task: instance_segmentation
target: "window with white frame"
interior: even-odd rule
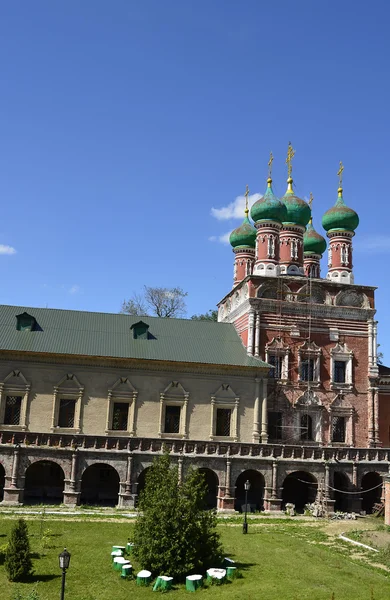
[[[331,386],[332,388],[351,389],[353,385],[353,351],[349,350],[347,344],[338,343],[330,352],[331,357],[330,366],[330,374]]]
[[[285,346],[281,338],[272,338],[274,339],[265,346],[265,361],[272,366],[269,373],[270,377],[275,379],[288,381],[289,377],[289,348]]]
[[[297,434],[296,439],[302,442],[313,442],[320,443],[322,440],[322,436],[323,406],[319,398],[313,390],[307,389],[297,401],[295,405],[294,422]]]
[[[4,427],[23,431],[27,429],[27,411],[28,397],[30,389],[30,384],[23,375],[21,371],[13,370],[0,384],[0,422]]]
[[[309,382],[316,385],[320,385],[320,367],[321,349],[313,342],[306,341],[304,344],[299,347],[298,354],[298,377],[300,382]]]
[[[344,397],[343,392],[340,392],[333,401],[330,407],[330,415],[329,440],[333,445],[341,444],[354,445],[354,428],[353,430],[354,423],[353,416],[354,412],[352,406],[346,398]]]
[[[122,435],[131,436],[135,435],[135,407],[138,393],[130,381],[128,377],[119,377],[108,391],[108,399],[106,423],[106,433],[112,435]]]
[[[225,439],[234,441],[238,441],[238,416],[239,398],[234,392],[229,384],[222,384],[215,394],[211,398],[211,416],[210,439]]]
[[[178,381],[171,381],[164,391],[160,393],[160,410],[159,433],[159,437],[171,437],[183,439],[187,437],[188,433],[187,428],[187,412],[188,408],[189,394]]]
[[[54,432],[59,429],[71,431],[77,433],[81,433],[81,406],[84,388],[80,383],[75,375],[70,373],[65,375],[54,388],[53,399],[52,422],[51,430]]]

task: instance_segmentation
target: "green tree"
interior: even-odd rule
[[[203,474],[196,470],[190,469],[181,485],[179,485],[177,467],[171,465],[169,454],[165,453],[162,457],[156,459],[147,474],[144,490],[140,494],[139,508],[141,512],[136,521],[134,536],[134,551],[143,568],[147,568],[156,575],[167,575],[180,579],[191,573],[202,571],[210,567],[219,565],[222,554],[219,536],[216,530],[216,512],[205,510],[205,498],[207,490]]]
[[[27,579],[32,572],[32,563],[30,553],[30,548],[27,525],[24,519],[19,519],[12,529],[5,558],[5,567],[9,581],[21,581]]]
[[[210,310],[203,314],[196,314],[191,317],[192,320],[198,320],[217,321],[218,319],[218,311],[216,310]]]

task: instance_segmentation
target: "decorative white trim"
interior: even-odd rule
[[[274,338],[270,342],[266,344],[265,349],[265,362],[269,362],[269,356],[281,356],[282,360],[281,381],[288,381],[289,377],[289,360],[290,348],[284,344],[281,338]]]
[[[13,430],[27,430],[27,412],[28,398],[31,386],[31,385],[26,379],[21,371],[17,370],[12,370],[0,384],[0,423],[2,424],[2,428]],[[10,425],[4,424],[6,401],[7,396],[16,396],[21,397],[20,420],[18,425]]]
[[[106,434],[133,436],[135,435],[135,409],[138,392],[127,377],[120,377],[115,382],[111,389],[108,390],[107,412],[106,423]],[[125,430],[114,430],[112,426],[113,424],[113,409],[115,403],[120,403],[127,404],[129,408],[128,416],[127,429]]]
[[[316,386],[320,385],[320,371],[321,349],[314,341],[310,342],[306,341],[298,348],[298,382],[307,384],[309,383]],[[302,360],[307,359],[312,359],[314,363],[313,366],[313,381],[303,380],[301,377],[301,368]]]
[[[336,389],[345,390],[352,389],[353,385],[353,351],[349,349],[346,343],[337,343],[335,347],[330,350],[330,354],[331,358],[330,363],[330,381],[331,389]],[[345,382],[343,383],[334,381],[334,375],[335,361],[341,361],[346,363]]]
[[[210,435],[210,440],[228,440],[236,442],[238,441],[238,412],[240,397],[236,395],[230,386],[230,384],[222,384],[217,391],[211,398],[211,412]],[[217,436],[216,434],[217,408],[228,409],[232,411],[231,415],[230,436],[225,437]]]
[[[189,392],[186,391],[180,382],[172,380],[160,395],[159,435],[159,437],[174,438],[184,439],[188,437],[188,429],[187,416],[188,410]],[[167,433],[164,431],[165,421],[165,414],[166,406],[181,406],[180,416],[179,433],[176,434],[172,433]]]
[[[81,433],[81,423],[82,401],[84,390],[84,386],[82,386],[75,375],[69,372],[68,374],[64,375],[53,390],[53,401],[52,420],[51,431],[53,432],[57,431],[68,432]],[[74,428],[59,428],[58,424],[60,404],[60,399],[66,399],[75,400],[75,405]]]

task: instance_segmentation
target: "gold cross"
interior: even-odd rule
[[[248,198],[250,191],[249,193],[249,189],[248,185],[246,185],[245,198],[246,199],[245,202],[245,210],[248,211]]]
[[[309,199],[308,203],[311,209],[312,209],[312,205],[314,198],[313,194],[312,193],[311,191],[310,193]]]
[[[269,166],[268,173],[269,178],[271,178],[272,172],[272,165],[274,158],[271,150],[270,154],[270,158],[268,162],[268,168]]]
[[[339,177],[339,184],[340,188],[342,186],[342,182],[344,167],[342,163],[342,161],[340,161],[340,166],[338,171],[337,174]]]
[[[295,154],[295,151],[292,147],[291,142],[289,142],[288,149],[288,151],[286,161],[285,161],[288,167],[288,178],[292,177],[291,176],[292,168],[292,160]]]

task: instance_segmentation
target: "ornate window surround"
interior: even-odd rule
[[[111,389],[108,390],[108,400],[107,409],[106,428],[105,433],[109,435],[122,436],[135,436],[135,408],[138,392],[127,377],[120,377],[115,382]],[[112,430],[113,413],[114,403],[120,403],[127,404],[129,407],[127,430]]]
[[[73,433],[81,433],[81,407],[84,390],[84,386],[82,386],[75,375],[71,373],[67,373],[62,378],[54,388],[53,397],[53,406],[51,431],[54,432],[59,431]],[[60,403],[62,399],[76,400],[75,406],[74,427],[72,428],[63,428],[58,426]]]
[[[346,402],[341,391],[334,399],[329,408],[329,413],[330,417],[329,422],[329,444],[336,446],[354,446],[354,435],[353,420],[354,410],[347,400]],[[345,442],[332,442],[332,417],[341,416],[345,418]]]
[[[189,394],[178,381],[171,381],[164,391],[160,393],[160,405],[159,428],[158,436],[162,438],[171,438],[186,439],[188,436],[187,415],[188,409]],[[179,433],[164,433],[165,417],[165,406],[181,406]]]
[[[238,411],[240,399],[234,392],[230,386],[230,384],[222,384],[214,395],[211,396],[211,412],[210,435],[210,440],[224,440],[238,442]],[[231,409],[231,436],[216,436],[217,409]]]
[[[324,408],[316,394],[312,390],[308,389],[303,393],[294,406],[295,411],[294,416],[294,422],[298,440],[300,444],[312,445],[323,442],[322,441],[323,410]],[[307,413],[312,419],[313,436],[313,440],[301,440],[300,433],[301,435],[301,417]]]
[[[281,374],[282,376],[278,381],[288,381],[289,377],[289,361],[290,347],[285,346],[281,338],[274,338],[270,342],[266,344],[265,349],[265,362],[268,362],[270,356],[282,356],[282,370]]]
[[[321,384],[320,378],[321,348],[313,341],[309,342],[305,341],[298,349],[298,381],[301,387],[308,386],[318,388]],[[313,359],[314,365],[313,381],[301,380],[301,364],[303,359]]]
[[[337,343],[335,347],[330,350],[330,354],[331,358],[330,363],[330,385],[331,389],[347,390],[351,390],[353,387],[353,351],[349,349],[346,343]],[[341,361],[346,363],[345,383],[336,382],[333,380],[334,374],[335,361]]]
[[[2,428],[17,431],[27,431],[27,413],[28,397],[31,386],[20,370],[13,370],[5,377],[4,381],[0,383],[0,421]],[[6,400],[7,396],[19,396],[22,398],[21,402],[20,421],[18,425],[8,425],[4,424]],[[11,380],[16,379],[16,382]]]

